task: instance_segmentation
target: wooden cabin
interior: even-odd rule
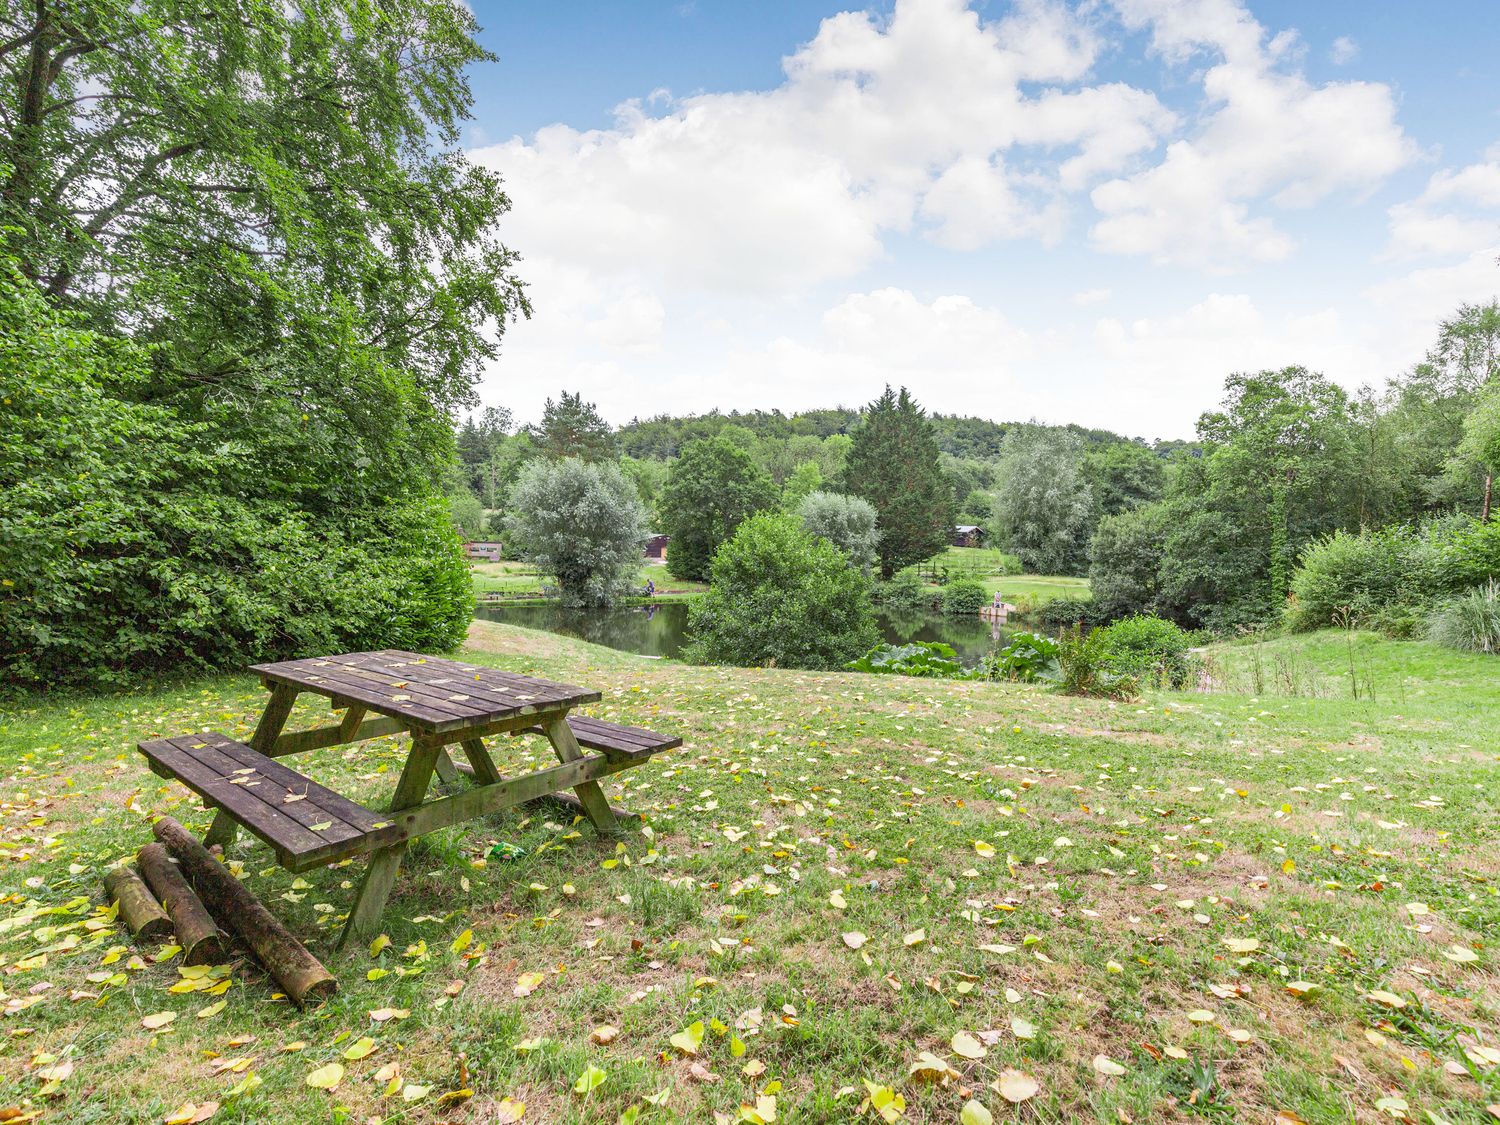
[[[976,525],[956,525],[953,530],[951,541],[952,545],[956,547],[977,548],[983,545],[984,530]]]
[[[483,562],[496,562],[501,561],[503,553],[502,543],[494,541],[486,542],[470,542],[465,545],[466,556],[470,561]]]
[[[671,536],[665,534],[653,533],[648,536],[643,547],[643,557],[649,560],[665,560],[667,548]]]

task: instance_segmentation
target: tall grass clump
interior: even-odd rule
[[[1500,583],[1491,581],[1451,600],[1434,612],[1428,622],[1427,635],[1433,642],[1455,650],[1493,654],[1500,653]]]

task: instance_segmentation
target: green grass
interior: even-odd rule
[[[474,594],[477,599],[542,596],[545,588],[555,596],[552,582],[531,565],[523,562],[508,560],[494,563],[471,563],[471,572]],[[700,594],[707,589],[706,584],[678,579],[670,575],[662,565],[641,563],[630,585],[636,593],[643,591],[648,580],[655,582],[657,596],[668,597]]]
[[[990,594],[1000,591],[1006,601],[1025,611],[1057,599],[1089,598],[1090,594],[1089,580],[1085,577],[1026,575],[1011,573],[1017,569],[1015,557],[993,548],[961,548],[949,546],[930,562],[947,569],[951,577],[972,578],[982,583]]]
[[[100,909],[99,871],[149,839],[149,815],[166,812],[201,830],[209,819],[194,798],[145,771],[135,741],[207,727],[246,736],[264,696],[250,677],[223,676],[125,695],[20,703],[1,716],[4,1027],[0,1101],[67,1122],[160,1122],[185,1100],[222,1102],[214,1122],[496,1121],[503,1097],[527,1102],[524,1122],[610,1122],[635,1105],[643,1122],[729,1119],[775,1080],[779,1122],[853,1120],[867,1080],[903,1095],[906,1122],[954,1122],[970,1096],[1003,1121],[1269,1121],[1283,1109],[1312,1124],[1393,1119],[1376,1101],[1398,1095],[1416,1120],[1478,1123],[1500,1098],[1500,1069],[1464,1049],[1497,1044],[1500,996],[1496,713],[1500,659],[1355,637],[1375,694],[1353,697],[1342,633],[1264,642],[1259,660],[1301,661],[1321,694],[1154,694],[1129,705],[1065,698],[1027,687],[854,675],[687,667],[486,623],[471,632],[470,658],[601,689],[594,714],[683,734],[686,746],[619,776],[610,796],[647,817],[611,842],[549,807],[493,818],[422,840],[411,849],[384,922],[390,948],[330,959],[344,990],[323,1008],[301,1014],[278,1001],[252,963],[237,963],[222,1011],[206,995],[169,993],[179,974],[172,955],[135,948]],[[320,950],[351,903],[358,863],[291,877],[253,840],[229,857],[270,908]],[[386,739],[297,759],[299,768],[371,805],[390,793],[405,747]],[[1041,1093],[1016,1110],[988,1088],[1006,1067],[1035,1076]],[[907,1079],[920,1051],[940,1055],[959,1077],[945,1085]],[[703,1080],[668,1039],[701,1019]],[[963,1059],[949,1047],[956,1032],[996,1032],[985,1059]],[[304,1085],[310,1071],[337,1059],[347,1072],[333,1093]],[[522,769],[535,740],[503,741],[502,769]],[[1219,668],[1255,659],[1254,645],[1214,648]],[[499,839],[528,849],[518,863],[483,860]],[[607,1077],[587,1098],[570,1090],[589,1064]],[[73,1070],[50,1090],[38,1072],[63,1061]],[[361,1035],[376,1043],[368,1058],[341,1057]],[[163,1010],[178,1018],[154,1033],[140,1020]],[[1098,1075],[1095,1055],[1119,1061],[1123,1076]],[[1374,988],[1402,997],[1399,1011],[1367,998]],[[517,977],[535,972],[543,984],[518,998]],[[298,727],[327,715],[309,706],[292,717]],[[607,1045],[589,1040],[606,1023],[619,1031]],[[473,1098],[444,1108],[438,1098],[462,1089]],[[840,936],[857,931],[869,939],[857,953]],[[229,1095],[252,1072],[261,1085]],[[1238,954],[1225,938],[1259,942]]]

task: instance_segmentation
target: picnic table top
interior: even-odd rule
[[[480,665],[399,650],[382,650],[289,660],[250,666],[268,684],[282,684],[359,704],[369,710],[408,722],[417,730],[438,733],[487,724],[532,713],[565,711],[575,706],[600,700],[598,690],[549,681]]]

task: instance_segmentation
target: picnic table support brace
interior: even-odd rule
[[[613,834],[619,829],[614,813],[597,781],[591,780],[575,785],[574,790],[589,820],[595,829],[602,834]],[[543,721],[543,729],[557,756],[564,765],[585,757],[572,729],[567,722],[565,715],[555,715]]]
[[[353,906],[337,943],[337,948],[342,951],[353,941],[368,937],[376,931],[406,848],[406,842],[402,841],[371,854]],[[423,803],[439,754],[446,757],[446,751],[438,740],[419,737],[413,740],[412,748],[389,809],[394,813]]]
[[[249,745],[259,753],[270,754],[288,719],[299,693],[298,689],[282,684],[275,684],[270,689],[270,696]],[[239,825],[222,810],[218,810],[204,840],[205,847],[218,846],[225,849],[232,845]]]

